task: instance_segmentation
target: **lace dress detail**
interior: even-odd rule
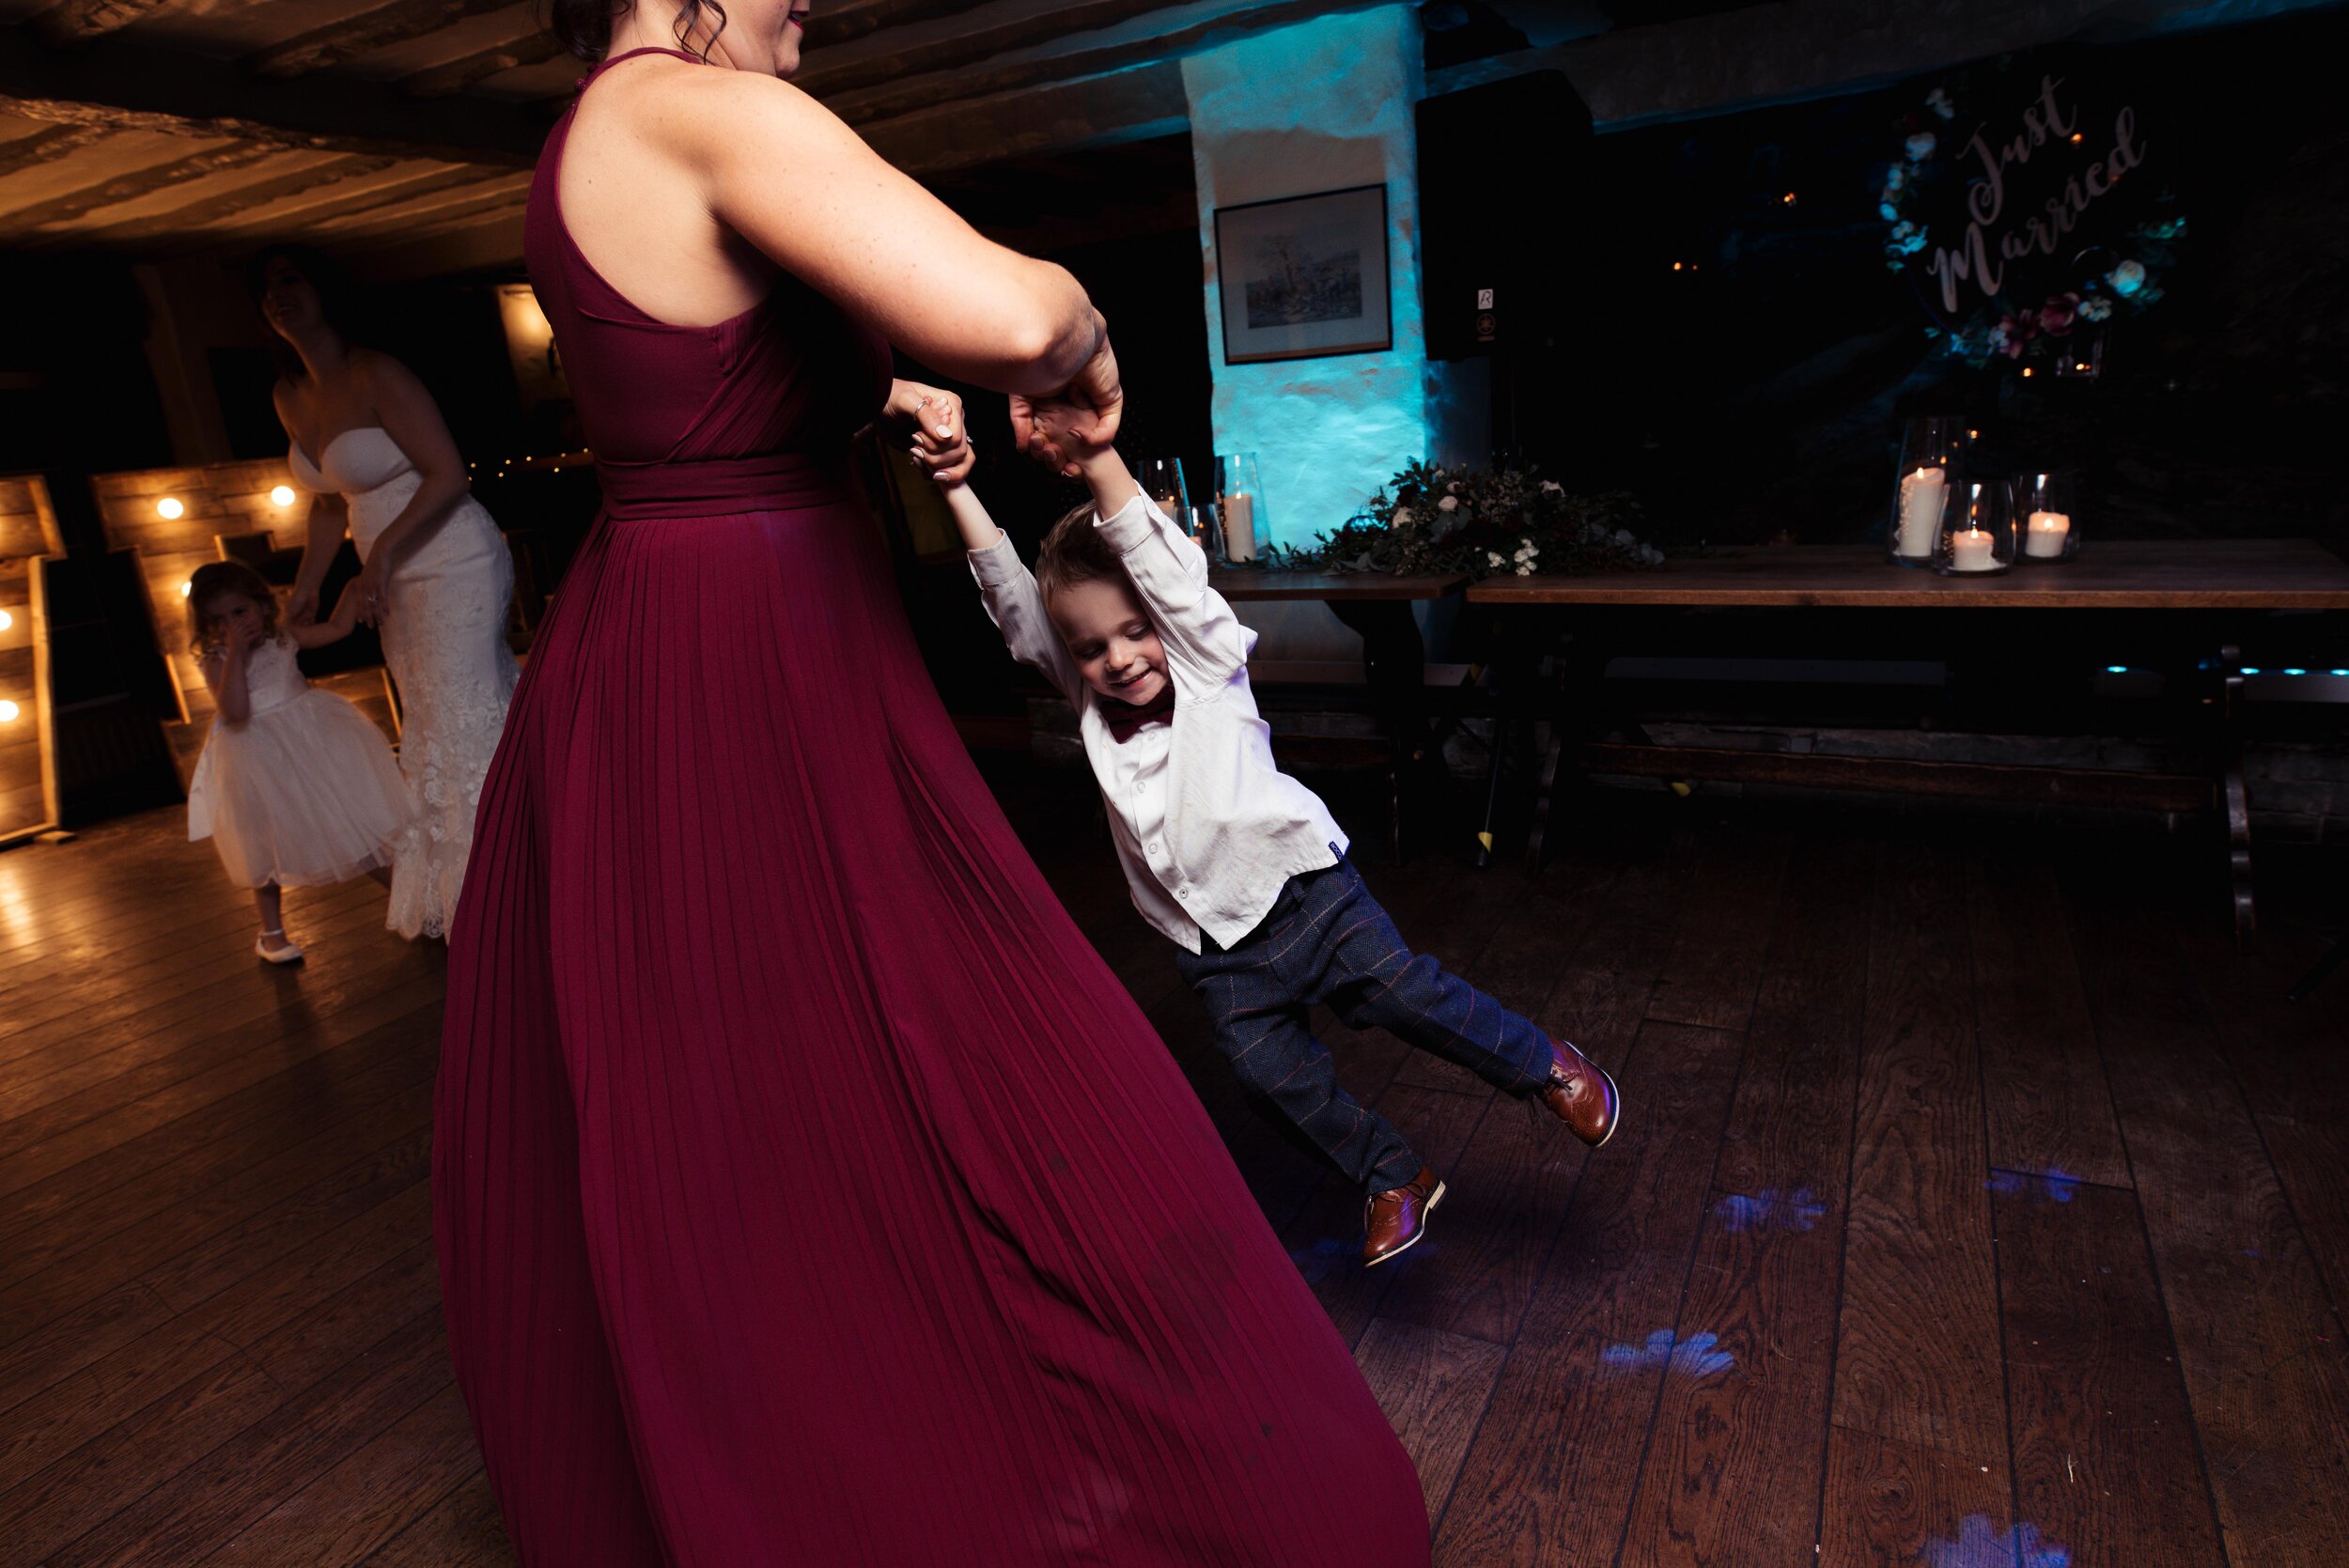
[[[411,800],[408,826],[390,846],[393,877],[386,924],[407,938],[444,936],[460,897],[482,783],[499,742],[519,669],[504,639],[514,584],[510,554],[488,510],[468,495],[425,537],[406,548],[391,572],[381,634],[386,663],[398,689],[404,725],[398,761]],[[297,445],[288,456],[296,479],[310,489],[340,491],[350,511],[351,536],[364,561],[418,488],[422,477],[386,431],[364,426],[335,436],[314,465]]]

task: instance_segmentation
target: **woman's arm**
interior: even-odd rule
[[[419,473],[422,480],[402,511],[375,537],[359,580],[358,614],[372,623],[380,613],[381,593],[396,568],[400,550],[434,530],[470,490],[462,458],[432,397],[420,380],[396,359],[370,352],[356,362],[379,421]]]
[[[209,650],[198,663],[213,697],[220,717],[229,722],[242,722],[250,714],[246,672],[249,644],[242,637],[232,633],[224,646]]]
[[[674,103],[686,112],[660,116],[646,127],[681,168],[696,171],[712,214],[781,266],[915,357],[955,378],[1005,393],[1054,393],[1112,365],[1105,324],[1075,279],[1059,266],[1027,257],[984,238],[914,181],[881,160],[839,118],[805,93],[771,77],[730,70],[674,72]]]
[[[303,553],[288,612],[288,623],[299,624],[315,615],[319,595],[348,529],[348,517],[339,495],[315,494],[305,522]]]
[[[318,596],[347,529],[348,520],[339,496],[314,493],[304,525],[303,551],[287,613],[289,623],[301,624],[315,615]],[[272,405],[289,442],[298,444],[291,410],[291,389],[282,378],[272,388]]]
[[[326,622],[287,626],[284,633],[300,648],[308,649],[326,645],[348,637],[355,627],[360,601],[359,585],[356,580],[347,584],[331,617]]]

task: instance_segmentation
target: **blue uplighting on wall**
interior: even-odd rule
[[[1926,1568],[2068,1568],[2071,1560],[2068,1548],[2044,1541],[2035,1526],[2026,1523],[1999,1531],[1987,1514],[1968,1514],[1963,1519],[1957,1539],[1937,1538],[1927,1542],[1918,1560]]]
[[[1184,58],[1183,70],[1190,107],[1203,242],[1208,249],[1205,296],[1214,382],[1212,424],[1218,452],[1255,452],[1260,465],[1259,537],[1285,545],[1302,544],[1344,522],[1369,494],[1408,460],[1431,455],[1446,370],[1424,360],[1413,103],[1423,91],[1423,41],[1414,8],[1398,5],[1307,21]],[[1376,183],[1387,186],[1391,349],[1386,351],[1246,365],[1225,364],[1213,229],[1214,209]]]
[[[1719,1337],[1709,1331],[1676,1339],[1673,1329],[1665,1328],[1653,1331],[1642,1345],[1620,1343],[1608,1346],[1601,1352],[1601,1363],[1609,1370],[1622,1372],[1656,1369],[1676,1372],[1694,1376],[1703,1376],[1726,1371],[1735,1365],[1734,1355],[1714,1349]]]

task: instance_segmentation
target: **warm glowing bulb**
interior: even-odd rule
[[[2072,144],[2080,144],[2084,139],[2083,133],[2075,132],[2077,132],[2072,133],[2069,139]]]
[[[11,629],[13,625],[13,617],[10,613],[0,609],[0,631],[5,631]]]
[[[290,486],[280,485],[273,488],[270,493],[270,498],[273,504],[281,507],[292,505],[296,499],[296,492]]]
[[[1797,194],[1793,192],[1786,192],[1781,199],[1784,205],[1794,205],[1797,201]]]
[[[192,579],[183,582],[180,587],[180,592],[183,598],[189,597],[192,592]]]
[[[185,507],[179,499],[166,496],[157,503],[157,513],[166,520],[176,520],[184,515]]]
[[[18,704],[12,701],[0,700],[0,722],[12,722],[20,717],[21,710]]]
[[[2032,368],[2027,366],[2022,369],[2021,376],[2027,379],[2032,376],[2033,372]]]

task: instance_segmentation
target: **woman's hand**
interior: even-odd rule
[[[960,398],[953,392],[902,380],[894,381],[883,416],[902,430],[910,431],[913,458],[934,481],[945,486],[966,479],[976,459]]]
[[[346,591],[345,599],[355,599],[355,617],[362,623],[371,626],[381,625],[388,585],[389,568],[385,563],[387,554],[380,543]]]
[[[1034,399],[1014,394],[1010,400],[1014,436],[1021,451],[1066,475],[1076,475],[1075,453],[1067,444],[1053,438],[1037,417],[1038,405],[1047,401],[1068,403],[1091,414],[1080,435],[1084,445],[1099,450],[1112,444],[1122,421],[1123,395],[1118,365],[1107,334],[1105,321],[1095,312],[1097,344],[1074,380],[1050,399]]]

